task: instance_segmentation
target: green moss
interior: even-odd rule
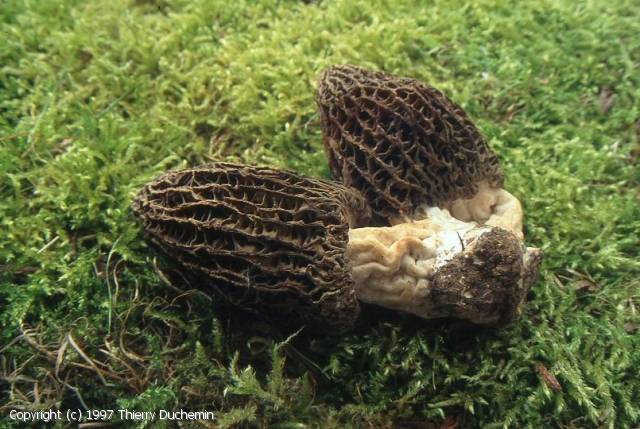
[[[630,427],[640,424],[639,340],[640,272],[640,207],[638,200],[640,17],[633,2],[617,0],[578,4],[572,1],[516,3],[504,1],[459,2],[365,1],[280,2],[272,1],[77,1],[31,2],[12,0],[0,5],[0,269],[2,403],[13,406],[168,409],[181,407],[216,411],[219,426],[296,427],[392,426],[453,417],[461,427]],[[166,285],[177,283],[170,266],[146,246],[128,207],[137,188],[164,170],[221,158],[290,168],[315,176],[328,176],[314,100],[315,80],[324,66],[346,62],[416,77],[435,85],[463,105],[498,152],[507,174],[507,188],[525,203],[527,242],[546,251],[542,277],[532,291],[525,315],[511,327],[498,332],[468,329],[452,323],[426,322],[367,307],[358,330],[345,337],[317,339],[303,332],[294,338],[245,314],[235,313],[182,284],[183,294]],[[534,368],[540,362],[556,377],[563,390],[553,390]]]

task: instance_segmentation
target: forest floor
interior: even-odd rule
[[[640,219],[638,158],[640,151],[640,15],[637,2],[620,0],[579,2],[568,0],[531,2],[487,1],[211,1],[32,1],[8,0],[0,9],[0,425],[19,426],[9,418],[9,409],[62,409],[210,410],[216,414],[211,427],[487,427],[637,427],[640,423]],[[473,329],[452,321],[428,321],[367,307],[356,330],[341,338],[319,338],[303,332],[296,335],[220,305],[215,299],[175,283],[168,263],[147,246],[129,205],[140,186],[166,170],[223,159],[288,168],[313,176],[328,177],[314,96],[317,79],[324,67],[345,62],[422,80],[438,88],[465,108],[501,159],[508,189],[524,203],[526,243],[544,249],[545,261],[521,319],[503,330]],[[171,427],[171,422],[128,421],[137,427]]]

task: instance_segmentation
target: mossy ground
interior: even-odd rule
[[[425,422],[457,422],[458,427],[634,427],[640,424],[640,214],[637,161],[640,135],[640,16],[637,2],[616,0],[584,2],[432,1],[285,1],[8,1],[0,4],[0,326],[1,414],[9,427],[8,407],[67,407],[159,409],[189,408],[214,410],[220,419],[208,423],[216,427],[431,427]],[[427,322],[367,307],[357,330],[342,338],[316,338],[304,332],[284,343],[289,334],[238,313],[230,313],[208,298],[171,280],[171,267],[146,246],[128,206],[140,186],[165,170],[223,158],[290,168],[311,175],[328,176],[313,93],[319,71],[332,63],[352,63],[421,79],[439,88],[465,107],[501,158],[507,177],[506,187],[525,203],[527,241],[545,250],[543,270],[521,320],[503,331],[475,330],[452,322]]]

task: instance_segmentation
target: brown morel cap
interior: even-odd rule
[[[381,72],[372,71],[350,65],[338,65],[327,69],[320,78],[317,95],[325,148],[332,174],[346,185],[360,190],[371,206],[376,217],[383,222],[398,215],[410,217],[419,204],[442,207],[445,203],[461,198],[470,198],[476,194],[479,182],[484,181],[501,188],[503,177],[498,159],[464,111],[439,91],[414,79],[397,77]]]
[[[286,318],[291,323],[305,323],[325,331],[341,332],[351,327],[360,311],[351,275],[345,256],[349,227],[367,219],[370,212],[364,199],[355,191],[336,183],[304,177],[290,171],[228,163],[216,163],[163,174],[141,190],[133,202],[133,211],[140,219],[147,235],[170,257],[177,261],[182,269],[198,275],[204,287],[216,290],[235,304],[279,319]]]

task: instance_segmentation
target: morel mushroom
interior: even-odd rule
[[[367,219],[370,211],[363,198],[356,192],[335,183],[304,177],[292,172],[230,163],[217,163],[198,167],[165,173],[143,188],[134,200],[133,209],[142,222],[145,231],[155,244],[185,269],[203,279],[203,286],[216,289],[235,304],[277,318],[286,318],[292,323],[307,323],[313,327],[340,333],[352,326],[359,312],[350,269],[345,256],[350,228]]]
[[[200,278],[204,287],[216,289],[234,304],[294,323],[306,323],[325,331],[342,332],[352,326],[359,312],[357,297],[363,301],[410,312],[425,318],[456,317],[479,323],[497,323],[509,321],[516,315],[526,292],[536,254],[530,252],[511,234],[498,228],[480,227],[451,218],[446,210],[433,208],[425,220],[388,227],[363,227],[369,222],[370,210],[362,196],[356,191],[335,183],[304,177],[292,172],[228,163],[217,163],[164,174],[143,188],[134,200],[133,209],[151,240],[184,269]]]
[[[447,208],[457,219],[506,228],[522,239],[522,209],[518,200],[502,188],[503,176],[498,159],[464,111],[439,91],[414,79],[398,77],[349,65],[329,67],[321,76],[317,96],[326,153],[332,174],[346,185],[360,190],[372,207],[375,216],[380,224],[391,224],[416,219],[416,212],[422,206]]]
[[[346,185],[359,190],[371,205],[377,224],[393,226],[351,230],[349,255],[358,296],[361,300],[413,313],[426,318],[452,316],[480,323],[506,323],[517,315],[530,284],[535,280],[541,259],[541,250],[522,246],[522,209],[519,201],[502,188],[503,176],[498,159],[464,111],[439,91],[416,80],[346,65],[332,67],[321,75],[317,96],[325,149],[332,174]]]

